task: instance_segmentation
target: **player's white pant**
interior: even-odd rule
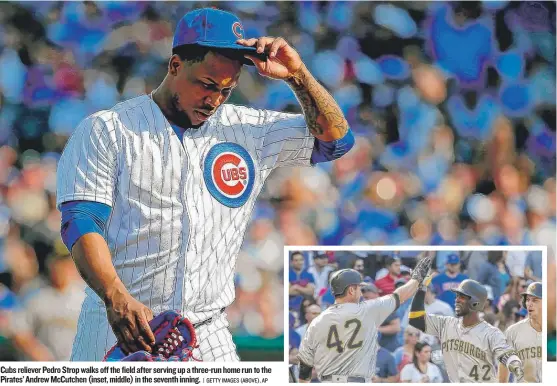
[[[77,331],[70,361],[101,361],[109,349],[116,343],[116,339],[108,322],[104,305],[100,304],[95,300],[87,296],[83,304],[79,318]],[[213,361],[234,362],[239,361],[236,351],[236,347],[232,340],[232,336],[228,329],[228,322],[224,312],[210,322],[199,327],[196,330],[199,347],[193,351],[194,357],[205,361]]]

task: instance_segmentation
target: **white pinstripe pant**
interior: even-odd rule
[[[77,333],[73,345],[71,361],[101,361],[109,349],[117,342],[107,319],[105,306],[86,296],[79,318]],[[235,362],[239,361],[228,325],[226,314],[222,313],[210,322],[197,328],[196,330],[199,347],[192,352],[195,358],[211,362]]]

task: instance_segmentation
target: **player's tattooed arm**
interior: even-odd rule
[[[284,38],[280,37],[259,37],[261,38],[241,39],[236,42],[245,46],[256,47],[258,54],[267,54],[267,58],[263,60],[259,57],[252,55],[244,55],[252,61],[261,75],[269,78],[286,81],[297,96],[303,110],[309,130],[317,139],[327,142],[335,141],[343,138],[349,131],[349,126],[340,108],[334,99],[327,91],[313,76],[304,64],[296,50],[288,44]]]
[[[317,138],[326,141],[336,140],[341,138],[348,132],[349,127],[342,111],[334,99],[327,91],[313,76],[303,63],[300,68],[288,78],[286,80],[296,95],[304,113],[309,130]]]
[[[301,361],[300,362],[299,379],[300,383],[310,383],[312,376],[312,367],[308,365]]]

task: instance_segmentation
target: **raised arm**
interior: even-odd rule
[[[393,292],[398,296],[401,304],[415,295],[418,289],[428,274],[431,268],[433,261],[434,254],[426,252],[421,255],[422,255],[412,273],[411,279],[404,285],[400,287]]]
[[[329,161],[338,158],[350,150],[354,144],[354,137],[344,116],[342,111],[334,99],[327,91],[313,76],[307,68],[296,51],[281,37],[262,37],[258,39],[238,40],[239,44],[257,47],[258,53],[267,53],[269,57],[264,61],[252,55],[245,56],[253,61],[260,74],[267,77],[286,81],[296,95],[304,113],[307,126],[310,132],[317,140],[314,147],[316,156],[311,159],[315,162]]]

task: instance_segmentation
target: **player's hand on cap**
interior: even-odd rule
[[[261,38],[240,39],[236,43],[250,47],[256,47],[259,54],[263,53],[267,54],[267,60],[262,60],[252,55],[246,54],[245,57],[253,61],[259,73],[264,76],[275,79],[283,80],[292,76],[302,67],[303,63],[299,55],[295,49],[291,47],[285,39],[281,37],[259,37]]]
[[[153,314],[150,309],[127,293],[118,292],[107,301],[106,307],[108,320],[117,339],[123,351],[127,354],[142,350],[150,352],[155,342],[155,338],[148,323],[153,319]]]
[[[420,255],[417,264],[412,272],[411,279],[417,280],[421,284],[428,275],[432,265],[434,257],[434,252],[425,252]]]

